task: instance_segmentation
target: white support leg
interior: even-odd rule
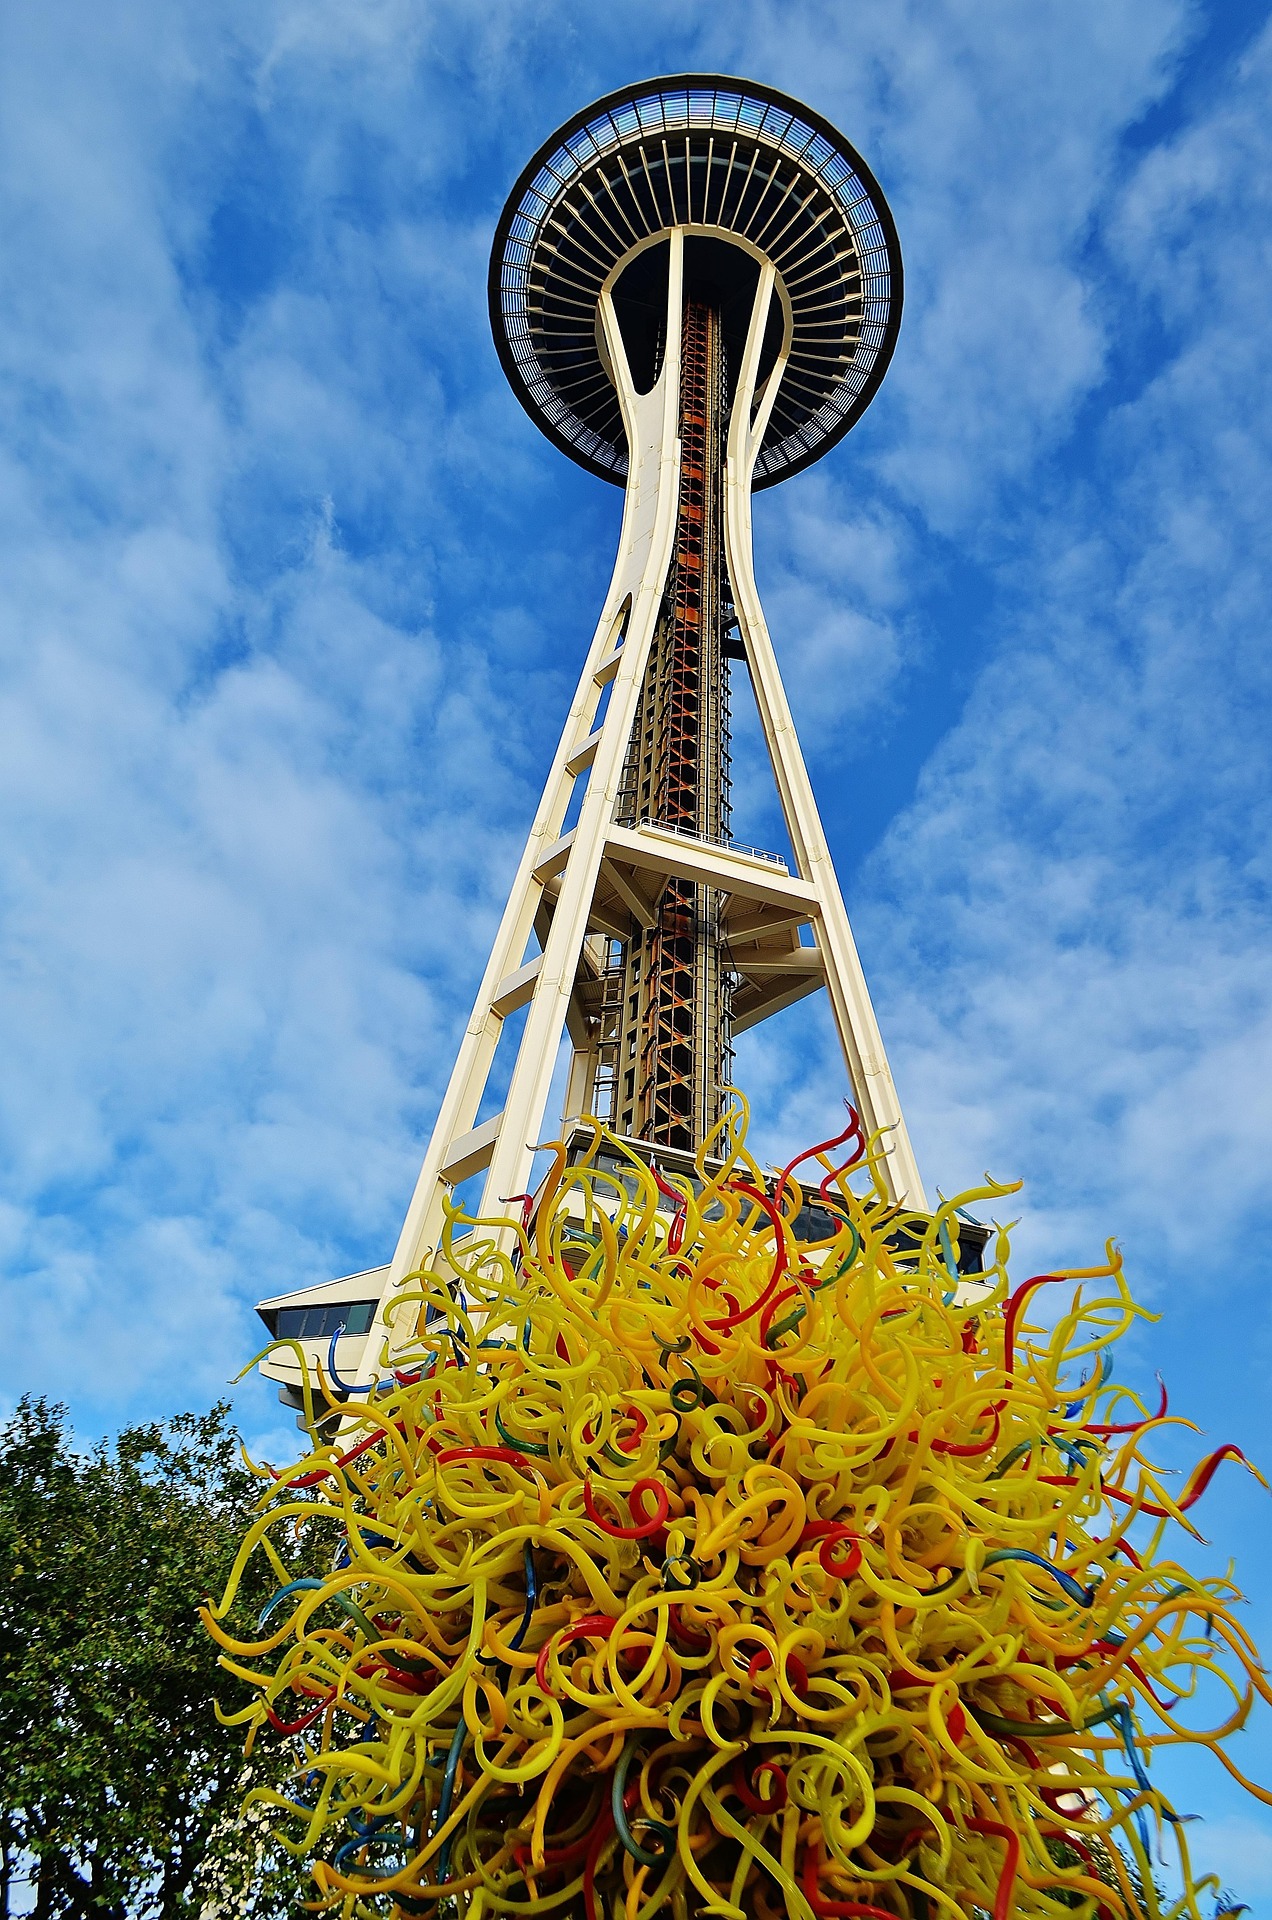
[[[781,358],[769,378],[753,420],[750,406],[736,405],[730,427],[725,483],[725,535],[727,563],[753,687],[786,825],[800,874],[817,894],[817,930],[834,1018],[854,1094],[867,1130],[890,1128],[885,1174],[894,1199],[921,1210],[926,1204],[922,1183],[777,664],[753,574],[752,473],[784,366]],[[753,392],[775,274],[770,265],[762,270],[738,391]]]
[[[677,435],[683,238],[675,233],[670,245],[667,344],[661,376],[649,394],[636,393],[610,299],[602,300],[602,317],[632,453],[618,553],[611,584],[529,835],[387,1276],[379,1313],[366,1344],[361,1379],[374,1374],[384,1330],[383,1308],[402,1279],[430,1260],[440,1240],[446,1195],[461,1163],[467,1172],[488,1168],[483,1206],[495,1207],[500,1196],[525,1188],[569,1006],[628,738],[661,602],[674,540],[679,454]],[[508,998],[528,971],[524,956],[557,863],[553,858],[576,777],[588,781],[582,809],[560,869],[560,884],[542,952],[533,971],[527,1018],[502,1114],[478,1130],[475,1123],[496,1051]],[[610,701],[598,733],[594,722],[606,687]]]

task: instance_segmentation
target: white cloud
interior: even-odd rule
[[[1090,468],[1051,488],[1002,616],[997,654],[926,774],[917,803],[894,828],[874,884],[897,901],[886,979],[908,985],[892,1006],[893,1029],[908,1035],[908,1075],[940,1163],[1023,1153],[1052,1197],[1149,1216],[1166,1205],[1186,1158],[1196,1179],[1219,1181],[1235,1206],[1260,1206],[1266,1182],[1272,997],[1267,986],[1266,575],[1261,531],[1272,494],[1268,412],[1257,377],[1266,290],[1244,272],[1225,278],[1223,264],[1242,233],[1258,233],[1263,169],[1244,165],[1261,115],[1263,53],[1248,61],[1244,89],[1181,141],[1191,149],[1219,145],[1228,164],[1188,165],[1188,178],[1211,182],[1174,239],[1183,271],[1169,285],[1173,309],[1182,283],[1198,288],[1179,351],[1111,416]],[[1157,294],[1157,254],[1143,245],[1144,210],[1171,158],[1151,155],[1116,212],[1111,275],[1131,275],[1126,304]]]
[[[916,645],[906,626],[913,619],[907,604],[907,575],[915,560],[915,540],[903,516],[879,504],[864,508],[815,470],[802,486],[767,503],[760,559],[766,615],[780,653],[806,751],[817,755],[831,749],[851,755],[853,731],[868,714],[875,725],[894,697],[898,678]]]
[[[0,350],[17,402],[6,437],[0,753],[2,965],[5,1317],[18,1388],[51,1383],[91,1410],[178,1403],[217,1391],[251,1339],[243,1298],[321,1274],[354,1248],[377,1255],[402,1206],[457,1019],[515,849],[509,819],[525,812],[523,721],[505,702],[476,635],[431,633],[428,546],[457,523],[422,511],[443,463],[415,420],[449,431],[455,410],[424,371],[398,403],[385,273],[354,219],[317,285],[264,287],[226,334],[196,266],[213,207],[234,180],[182,155],[181,99],[198,120],[209,96],[234,102],[236,38],[167,14],[151,62],[128,29],[99,22],[75,47],[27,21],[10,67],[10,297],[0,321]],[[394,489],[420,508],[416,578],[404,592],[394,530],[377,551],[361,527]],[[397,244],[398,275],[425,281],[427,264]]]
[[[1011,3],[857,7],[849,21],[824,2],[793,10],[766,2],[750,8],[734,37],[736,58],[819,107],[859,146],[881,179],[897,219],[907,266],[906,319],[894,369],[866,439],[885,438],[884,473],[937,527],[974,542],[997,521],[994,487],[1019,480],[1065,429],[1103,371],[1106,341],[1100,318],[1091,310],[1081,246],[1116,178],[1118,144],[1124,132],[1166,88],[1195,16],[1180,0],[1140,0],[1114,8],[1052,1],[1023,10]]]

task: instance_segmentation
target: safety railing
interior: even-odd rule
[[[734,840],[727,836],[698,832],[676,824],[652,820],[644,820],[637,823],[638,829],[673,835],[702,844],[710,845],[770,864],[783,872],[789,872],[786,860],[778,853]]]

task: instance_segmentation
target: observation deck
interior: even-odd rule
[[[652,387],[662,363],[666,236],[683,228],[699,274],[717,282],[727,336],[731,313],[744,331],[761,260],[771,260],[779,276],[764,356],[770,366],[786,343],[790,354],[754,467],[754,487],[768,486],[812,463],[851,428],[877,391],[896,343],[902,305],[902,265],[895,228],[883,194],[862,158],[822,116],[774,89],[720,76],[681,75],[614,92],[578,114],[539,148],[512,190],[495,235],[488,280],[492,328],[502,364],[517,397],[553,442],[589,471],[622,486],[629,470],[626,440],[598,317],[600,291],[610,285],[632,368]]]

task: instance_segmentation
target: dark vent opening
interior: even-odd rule
[[[642,394],[650,391],[658,379],[664,355],[669,265],[669,242],[664,240],[645,249],[632,260],[620,276],[612,292],[617,321],[636,390]]]
[[[757,398],[762,392],[764,382],[773,369],[781,350],[785,328],[785,318],[781,301],[775,288],[770,304],[756,385]]]
[[[756,258],[741,248],[724,240],[698,235],[687,235],[684,244],[685,297],[713,307],[719,313],[724,353],[726,408],[732,403],[758,284],[760,267]]]

